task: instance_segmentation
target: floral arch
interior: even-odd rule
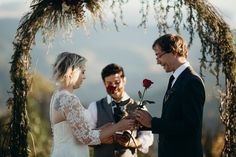
[[[221,92],[220,109],[221,119],[225,126],[225,145],[221,156],[228,157],[236,156],[236,52],[231,31],[228,26],[214,8],[214,7],[204,0],[178,0],[171,2],[168,0],[140,0],[141,7],[140,11],[141,19],[140,27],[146,28],[149,4],[153,5],[155,14],[155,18],[157,25],[160,34],[166,33],[171,24],[178,33],[181,26],[189,32],[191,44],[196,33],[200,38],[202,45],[201,51],[202,57],[200,61],[201,69],[208,67],[216,70],[214,74],[218,80],[221,68],[226,78],[225,80],[226,90]],[[8,101],[11,110],[10,129],[9,133],[10,137],[10,143],[9,150],[12,157],[24,156],[28,156],[27,149],[27,134],[29,129],[27,117],[27,97],[30,86],[30,80],[31,76],[29,70],[31,63],[30,50],[35,41],[35,35],[41,29],[44,39],[50,42],[53,38],[55,33],[58,29],[68,28],[72,25],[81,28],[86,21],[86,13],[91,13],[95,20],[98,19],[103,23],[102,15],[103,11],[102,8],[107,0],[32,0],[31,9],[26,15],[22,17],[13,42],[14,52],[12,56],[11,67],[10,71],[12,84],[11,92],[12,96]],[[126,4],[129,0],[111,0],[111,11],[114,11],[114,6],[118,5],[120,16],[122,19],[122,6]],[[170,15],[173,19],[173,23],[168,23],[166,20]],[[181,9],[186,8],[187,14],[185,18]],[[114,23],[117,29],[116,17],[115,15],[114,19]]]

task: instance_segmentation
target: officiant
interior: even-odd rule
[[[112,63],[104,67],[101,73],[101,75],[107,94],[105,97],[97,101],[93,102],[89,105],[88,110],[91,112],[92,120],[91,124],[92,128],[98,128],[108,123],[116,123],[125,116],[129,115],[129,109],[138,104],[125,92],[126,79],[125,74],[123,69],[120,65]],[[94,152],[93,156],[96,157],[106,156],[113,157],[137,157],[137,151],[141,151],[143,153],[148,153],[149,148],[153,142],[153,135],[150,131],[146,131],[135,130],[131,131],[125,132],[120,132],[110,137],[104,142],[100,145],[93,146]]]

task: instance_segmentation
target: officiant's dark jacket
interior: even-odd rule
[[[154,117],[152,120],[152,133],[159,133],[158,151],[159,157],[203,157],[202,145],[201,144],[202,126],[203,108],[205,100],[205,92],[203,83],[199,76],[195,74],[191,67],[187,67],[179,76],[175,82],[171,89],[166,92],[165,97],[163,101],[163,106],[161,118]]]

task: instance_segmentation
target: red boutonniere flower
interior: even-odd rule
[[[116,86],[112,84],[109,84],[106,88],[106,90],[109,95],[113,94],[116,88]]]
[[[144,79],[143,81],[143,85],[144,89],[142,94],[139,90],[138,93],[140,100],[138,107],[140,109],[142,109],[144,105],[149,104],[147,103],[151,104],[152,103],[156,103],[154,101],[146,100],[144,100],[144,96],[146,91],[153,83],[152,81],[148,79]]]

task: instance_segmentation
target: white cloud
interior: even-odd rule
[[[152,52],[150,51],[152,51],[149,47],[149,49],[144,48],[141,46],[130,46],[134,49],[132,51],[136,53],[137,56],[141,56],[139,57],[142,58],[145,63],[145,69],[146,67],[148,72],[149,71],[153,73],[156,73],[163,72],[163,70],[161,66],[157,66],[156,62],[156,58],[153,51],[153,54],[151,54]]]
[[[1,0],[0,5],[0,18],[19,18],[23,16],[28,10],[29,6],[29,2],[28,2],[25,0],[20,1],[12,0]]]
[[[105,62],[101,62],[104,60],[98,59],[98,53],[92,52],[91,50],[87,49],[83,49],[82,51],[81,49],[81,53],[87,60],[86,67],[87,71],[86,69],[87,76],[94,76],[92,77],[88,77],[85,79],[89,80],[87,81],[95,84],[97,83],[100,83],[101,79],[100,74],[102,69],[106,64]]]
[[[219,0],[209,0],[209,1],[216,9],[223,18],[229,25],[232,29],[236,29],[236,9],[235,11],[236,1],[234,0],[227,0],[223,1]]]

